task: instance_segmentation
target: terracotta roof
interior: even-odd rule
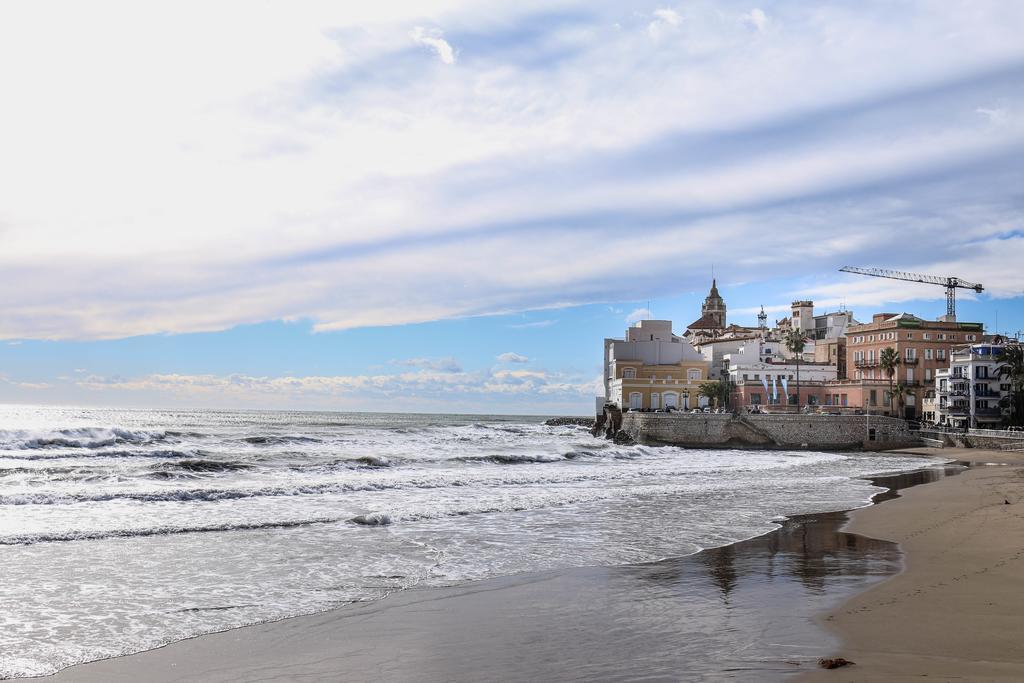
[[[687,326],[687,329],[722,329],[713,316],[709,315],[705,315]]]

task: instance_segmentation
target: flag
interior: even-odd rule
[[[778,401],[778,397],[777,376],[773,375],[772,380],[772,396],[773,400]]]
[[[787,378],[784,375],[781,379],[782,384],[785,396],[787,397],[787,404],[789,399],[788,386]]]

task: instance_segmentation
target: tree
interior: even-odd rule
[[[784,340],[785,345],[788,350],[795,355],[796,361],[797,406],[795,407],[798,413],[800,410],[800,360],[806,344],[805,335],[801,330],[795,329],[785,335]],[[787,405],[789,403],[787,395]]]
[[[701,383],[698,388],[698,394],[714,402],[715,408],[725,406],[728,404],[732,386],[728,380],[719,380],[717,381],[709,381]]]
[[[890,399],[891,405],[895,407],[898,406],[896,413],[899,416],[902,412],[904,398],[907,392],[907,389],[905,385],[901,383],[897,383],[887,392]]]
[[[889,381],[889,389],[887,394],[890,398],[890,406],[892,409],[892,399],[894,395],[894,378],[896,373],[897,367],[900,363],[900,359],[897,351],[892,347],[887,347],[882,349],[879,358],[879,366],[887,376]]]
[[[1010,423],[1017,425],[1024,424],[1024,346],[1017,344],[1004,346],[995,360],[1000,364],[998,368],[999,377],[1009,379],[1011,390],[1009,399],[1010,413]]]

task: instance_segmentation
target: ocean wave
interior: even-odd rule
[[[253,464],[237,461],[230,461],[190,458],[180,460],[166,462],[153,466],[152,471],[174,472],[179,471],[189,473],[206,473],[227,472],[251,469]]]
[[[456,456],[453,460],[469,463],[483,463],[506,464],[514,465],[519,464],[544,463],[552,463],[561,461],[566,459],[564,455],[544,454],[489,454],[477,456]]]
[[[297,443],[321,443],[323,439],[313,437],[298,435],[259,435],[255,436],[243,437],[238,440],[253,445],[277,445]]]
[[[95,458],[139,458],[166,459],[189,458],[194,457],[195,453],[176,450],[163,449],[154,451],[138,450],[115,450],[63,453],[50,452],[44,453],[32,453],[6,454],[0,455],[0,459],[28,461]]]
[[[355,462],[370,467],[389,467],[392,465],[392,461],[387,457],[376,455],[365,455],[346,462]]]
[[[123,443],[137,444],[163,440],[167,438],[166,432],[135,431],[116,428],[74,428],[62,429],[45,432],[35,432],[23,430],[0,430],[0,448],[17,450],[24,449],[74,448],[92,449],[105,447]]]
[[[168,526],[132,529],[86,531],[72,530],[63,532],[0,536],[0,546],[29,545],[41,543],[63,542],[156,536],[180,534],[254,530],[297,527],[340,522],[345,518],[323,517],[311,519],[246,523],[231,523],[189,526]]]

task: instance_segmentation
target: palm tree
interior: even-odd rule
[[[785,345],[788,350],[795,355],[796,361],[797,406],[795,410],[800,411],[800,360],[806,343],[804,334],[801,330],[795,329],[785,335],[784,340]],[[787,405],[789,401],[789,397],[787,395]]]
[[[888,393],[892,406],[899,406],[897,410],[897,415],[901,415],[904,398],[907,392],[907,388],[903,383],[898,383],[891,387]]]
[[[897,367],[900,363],[900,359],[897,351],[892,347],[887,347],[881,350],[879,357],[879,367],[885,372],[888,377],[890,387],[887,394],[890,398],[890,408],[892,408],[892,398],[894,394],[893,382]]]
[[[1017,344],[1004,346],[995,360],[1000,363],[998,370],[1000,378],[1007,377],[1010,381],[1011,389],[1010,402],[1010,422],[1016,424],[1024,424],[1024,346]]]

